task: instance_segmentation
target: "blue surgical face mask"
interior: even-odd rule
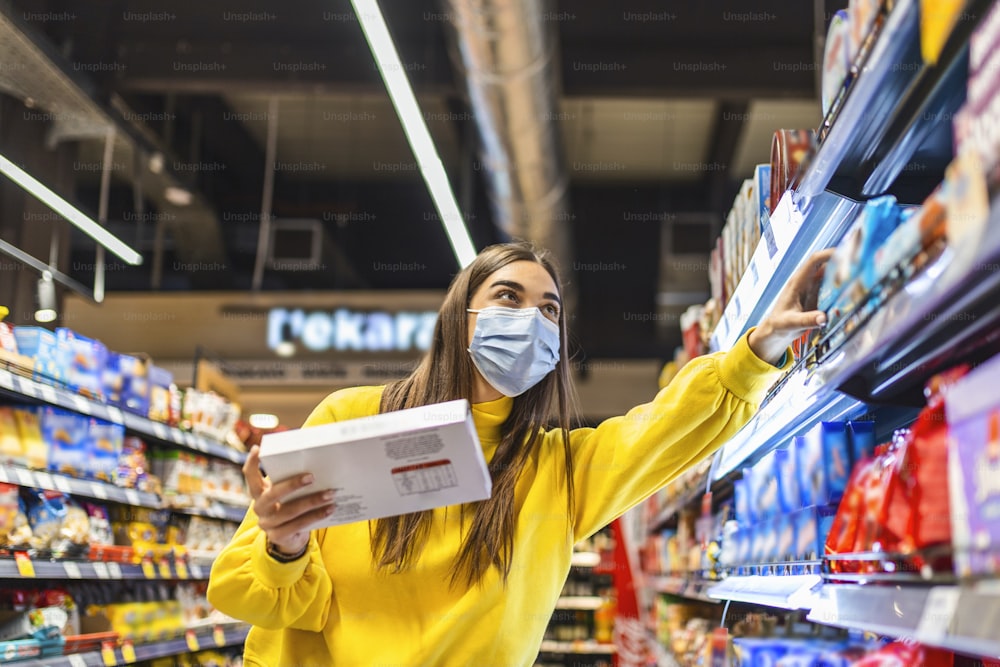
[[[508,397],[518,396],[534,386],[554,369],[559,360],[560,350],[560,337],[558,325],[545,317],[537,307],[519,309],[500,306],[467,311],[478,314],[473,337],[469,350],[473,363],[488,383],[499,392]]]

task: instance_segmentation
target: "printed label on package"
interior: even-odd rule
[[[765,241],[768,252],[769,258],[773,260],[778,251],[778,249],[769,217],[766,213],[762,219],[762,237]]]
[[[428,462],[399,467],[392,470],[392,476],[398,492],[403,495],[432,492],[445,488],[458,486],[458,480],[452,464],[448,459]]]

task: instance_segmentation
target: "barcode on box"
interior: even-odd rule
[[[394,468],[391,473],[398,492],[402,496],[420,493],[425,493],[458,486],[458,480],[453,466],[450,460],[439,460]]]

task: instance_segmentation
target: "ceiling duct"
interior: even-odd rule
[[[30,112],[51,123],[46,142],[49,149],[63,141],[86,141],[103,143],[108,133],[114,131],[114,163],[124,165],[118,174],[139,184],[146,197],[157,205],[157,217],[172,233],[179,258],[186,263],[225,262],[225,253],[218,217],[206,201],[197,192],[192,192],[188,204],[179,206],[167,199],[167,192],[190,192],[190,187],[184,183],[164,164],[163,149],[150,138],[152,134],[120,98],[111,99],[113,111],[106,109],[95,98],[87,82],[71,71],[64,58],[49,44],[21,21],[15,8],[8,2],[0,0],[0,76],[0,91],[24,101]],[[92,146],[91,153],[100,146]]]
[[[533,241],[552,251],[566,276],[570,274],[572,262],[567,193],[568,179],[558,127],[554,121],[558,116],[554,58],[556,51],[553,23],[545,18],[555,15],[548,0],[445,0],[456,37],[457,65],[464,80],[480,138],[480,160],[477,167],[484,171],[495,221],[504,234]]]

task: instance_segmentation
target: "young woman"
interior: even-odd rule
[[[490,500],[307,532],[302,527],[331,512],[337,499],[323,490],[285,504],[281,500],[293,490],[311,484],[311,476],[273,481],[261,476],[258,450],[253,448],[243,469],[255,504],[212,569],[208,598],[217,609],[253,625],[246,644],[245,664],[273,667],[388,665],[414,667],[445,665],[521,667],[532,663],[570,567],[572,547],[712,453],[750,419],[766,391],[791,361],[786,348],[801,332],[824,323],[823,314],[814,311],[819,280],[829,252],[811,257],[785,288],[771,314],[729,351],[692,360],[653,400],[594,428],[570,428],[571,385],[567,364],[566,323],[558,274],[545,255],[522,243],[488,247],[452,281],[441,308],[431,349],[411,376],[383,387],[357,387],[333,392],[311,413],[305,427],[461,398],[470,399],[476,428],[494,482]],[[547,429],[554,408],[558,427]]]

